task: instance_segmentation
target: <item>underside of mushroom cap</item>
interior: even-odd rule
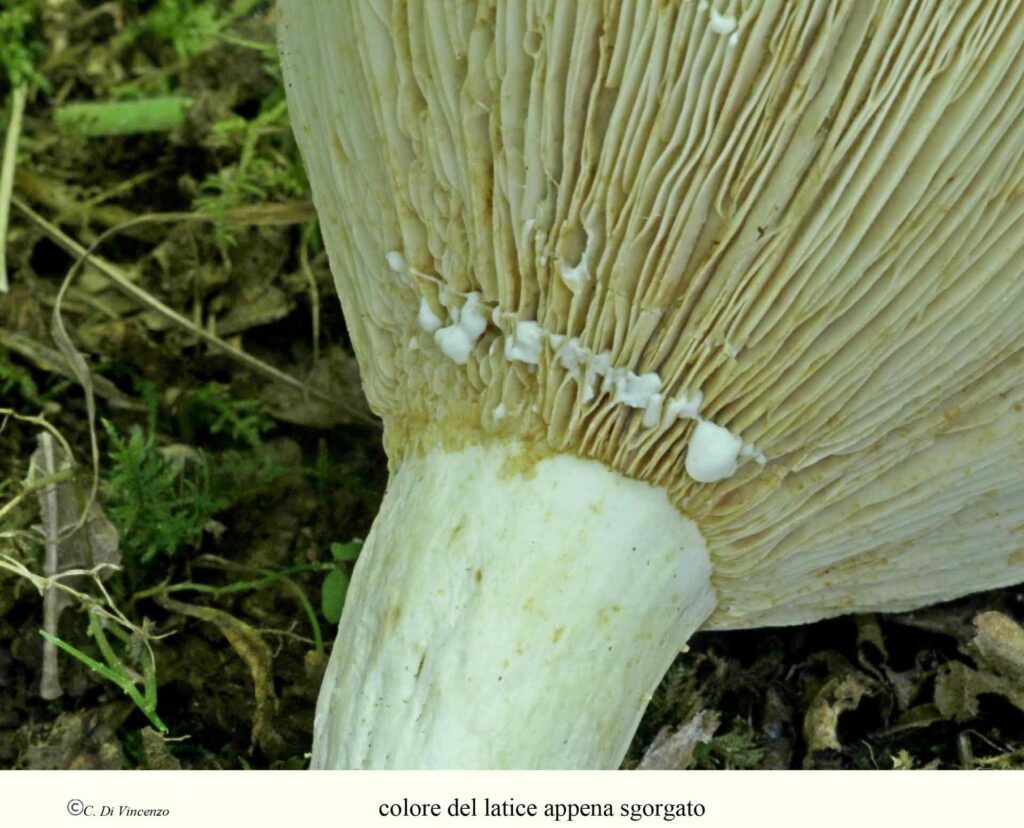
[[[433,447],[518,437],[545,453],[573,454],[666,489],[675,506],[699,524],[714,561],[718,626],[791,623],[854,610],[901,609],[1024,579],[1024,263],[1024,8],[1014,2],[566,2],[284,2],[281,38],[291,111],[370,404],[384,419],[392,462]]]

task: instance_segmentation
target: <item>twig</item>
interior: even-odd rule
[[[62,583],[63,579],[87,576],[93,579],[94,583],[101,584],[98,573],[106,569],[121,571],[121,566],[108,563],[98,564],[90,569],[71,569],[46,577],[34,573],[20,561],[4,553],[0,553],[0,568],[25,579],[31,583],[42,596],[46,590],[52,587],[63,591],[94,611],[134,631],[142,632],[141,628],[130,622],[113,603],[109,609],[99,602],[95,597]],[[155,640],[161,636],[147,636]]]
[[[0,329],[0,348],[6,348],[32,361],[37,367],[74,381],[75,377],[63,355],[55,349],[46,346],[27,336]],[[94,383],[96,393],[108,401],[111,406],[127,410],[145,411],[147,406],[139,400],[130,397],[119,389],[114,383],[102,376],[95,376]]]
[[[324,649],[322,630],[316,616],[316,611],[303,589],[289,575],[312,571],[330,572],[336,566],[331,563],[322,562],[296,565],[276,571],[263,569],[256,570],[264,576],[254,580],[235,581],[225,586],[216,586],[193,582],[183,582],[170,585],[166,583],[133,594],[130,600],[132,604],[143,598],[158,598],[172,593],[188,591],[217,596],[261,589],[275,582],[279,581],[291,591],[300,604],[310,625],[313,635],[313,643],[317,652],[323,653]],[[231,566],[225,568],[247,571],[250,567],[238,566]]]
[[[139,637],[152,658],[151,641],[158,641],[174,633],[154,634],[134,623],[116,606],[102,582],[100,573],[106,570],[121,571],[123,567],[110,563],[100,563],[88,569],[81,568],[66,570],[49,577],[44,577],[33,572],[22,562],[5,553],[0,552],[0,568],[29,581],[42,596],[50,586],[61,590],[74,598],[89,611],[109,620]],[[62,583],[63,579],[68,579],[88,576],[103,595],[102,601],[93,596]]]
[[[43,416],[22,414],[13,409],[0,407],[0,415],[3,419],[0,423],[0,430],[2,430],[2,425],[8,418],[36,426],[49,432],[58,442],[63,452],[69,456],[74,456],[70,445],[58,429]]]
[[[122,207],[100,203],[112,194],[124,191],[125,187],[136,185],[140,180],[152,175],[153,171],[149,170],[85,201],[79,201],[72,189],[60,183],[40,176],[23,167],[15,170],[15,188],[20,195],[56,213],[58,223],[96,224],[106,228],[126,225],[135,215]],[[228,209],[218,214],[218,218],[228,223],[269,226],[284,226],[307,223],[316,217],[311,200],[300,200],[289,202],[246,205]],[[121,228],[126,235],[147,240],[153,238],[153,225]]]
[[[59,563],[59,536],[60,532],[59,517],[58,490],[56,482],[49,482],[44,489],[46,507],[42,516],[45,545],[44,573],[48,578],[58,573]],[[56,645],[48,638],[44,640],[40,694],[43,699],[50,700],[59,698],[63,693],[59,680]],[[57,626],[59,591],[51,584],[43,593],[43,630],[53,636],[58,636]],[[45,431],[40,434],[45,475],[53,475],[56,471],[53,436]]]
[[[27,96],[27,84],[22,83],[14,87],[11,96],[11,111],[0,169],[0,293],[8,293],[9,287],[6,265],[6,240],[18,146],[21,130],[21,123]]]
[[[226,585],[218,586],[189,581],[172,584],[165,583],[136,592],[131,597],[131,604],[145,598],[181,592],[195,592],[215,596],[219,596],[260,589],[294,574],[319,571],[328,572],[334,568],[333,564],[325,562],[295,565],[278,571],[258,570],[267,574],[257,579],[234,581]]]
[[[135,284],[110,263],[93,255],[95,248],[118,232],[127,229],[128,225],[113,228],[101,234],[88,249],[83,246],[52,224],[17,197],[13,195],[12,204],[43,231],[49,238],[79,260],[66,277],[54,310],[55,327],[59,316],[60,304],[71,280],[76,274],[82,263],[86,261],[114,283],[120,290],[145,307],[156,312],[178,327],[196,335],[203,343],[235,359],[265,377],[281,382],[318,399],[340,406],[358,422],[376,422],[366,415],[353,409],[351,405],[316,388],[229,343],[197,325]],[[175,221],[215,221],[212,217],[194,213],[173,213],[139,217],[128,223],[132,226],[148,223]]]
[[[286,585],[296,598],[300,604],[306,616],[311,628],[314,638],[314,646],[317,653],[323,655],[324,651],[324,646],[322,630],[316,616],[316,611],[304,590],[295,581],[287,577],[283,577],[281,582]]]
[[[98,225],[105,229],[122,224],[135,216],[132,212],[120,206],[103,204],[93,199],[87,202],[79,201],[71,188],[62,183],[45,178],[26,168],[22,167],[16,170],[14,184],[17,192],[27,200],[46,208],[57,217],[57,222],[64,224]],[[143,228],[127,235],[147,239],[153,236],[153,228]]]
[[[71,457],[73,456],[70,446],[60,432],[50,423],[44,417],[31,415],[23,415],[12,409],[0,408],[0,432],[2,432],[8,419],[13,419],[31,424],[45,430],[57,439],[66,456]],[[0,518],[2,518],[35,490],[35,485],[26,485],[25,490],[0,507]]]

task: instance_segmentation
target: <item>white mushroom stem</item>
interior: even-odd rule
[[[605,768],[619,765],[654,689],[676,654],[715,608],[707,550],[698,528],[671,505],[664,491],[617,474],[597,462],[563,455],[534,460],[520,444],[496,442],[452,452],[440,449],[404,461],[396,471],[357,566],[318,703],[312,764],[316,768]]]

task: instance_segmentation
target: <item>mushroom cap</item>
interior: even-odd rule
[[[407,3],[400,0],[312,3],[287,0],[281,36],[292,113],[369,402],[383,419],[392,462],[432,446],[517,437],[545,452],[576,454],[664,488],[681,511],[698,522],[712,555],[719,606],[709,625],[730,627],[799,622],[850,611],[904,609],[1024,579],[1024,136],[1024,6],[997,2],[667,2]]]

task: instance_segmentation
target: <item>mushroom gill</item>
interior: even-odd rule
[[[694,537],[683,545],[710,560],[710,599],[695,585],[686,624],[658,634],[672,653],[700,626],[728,628],[797,623],[852,611],[901,610],[1024,579],[1024,132],[1024,8],[1013,2],[745,2],[569,2],[282,1],[281,48],[293,125],[306,162],[326,244],[369,402],[384,423],[395,492],[428,489],[445,476],[443,457],[461,456],[459,499],[492,485],[483,501],[496,510],[539,473],[570,457],[665,495]],[[530,752],[339,754],[347,727],[330,708],[343,674],[349,688],[387,685],[388,677],[346,674],[347,630],[376,625],[366,647],[386,647],[400,621],[384,617],[397,602],[357,597],[347,609],[318,712],[315,764],[613,765],[621,742],[575,755]],[[413,593],[417,532],[431,514],[480,506],[386,503],[374,531],[384,537],[352,585],[377,597],[391,579]],[[628,495],[605,502],[639,533],[645,524]],[[385,727],[377,711],[360,738],[417,728],[415,717]],[[438,715],[435,725],[466,739],[468,711]],[[605,486],[568,470],[551,485]],[[634,565],[617,552],[608,557],[623,580]],[[381,523],[410,520],[418,525],[396,533]],[[464,647],[489,647],[488,628]],[[529,509],[517,520],[558,521]],[[674,520],[651,504],[651,521]],[[370,653],[360,670],[388,660]]]

